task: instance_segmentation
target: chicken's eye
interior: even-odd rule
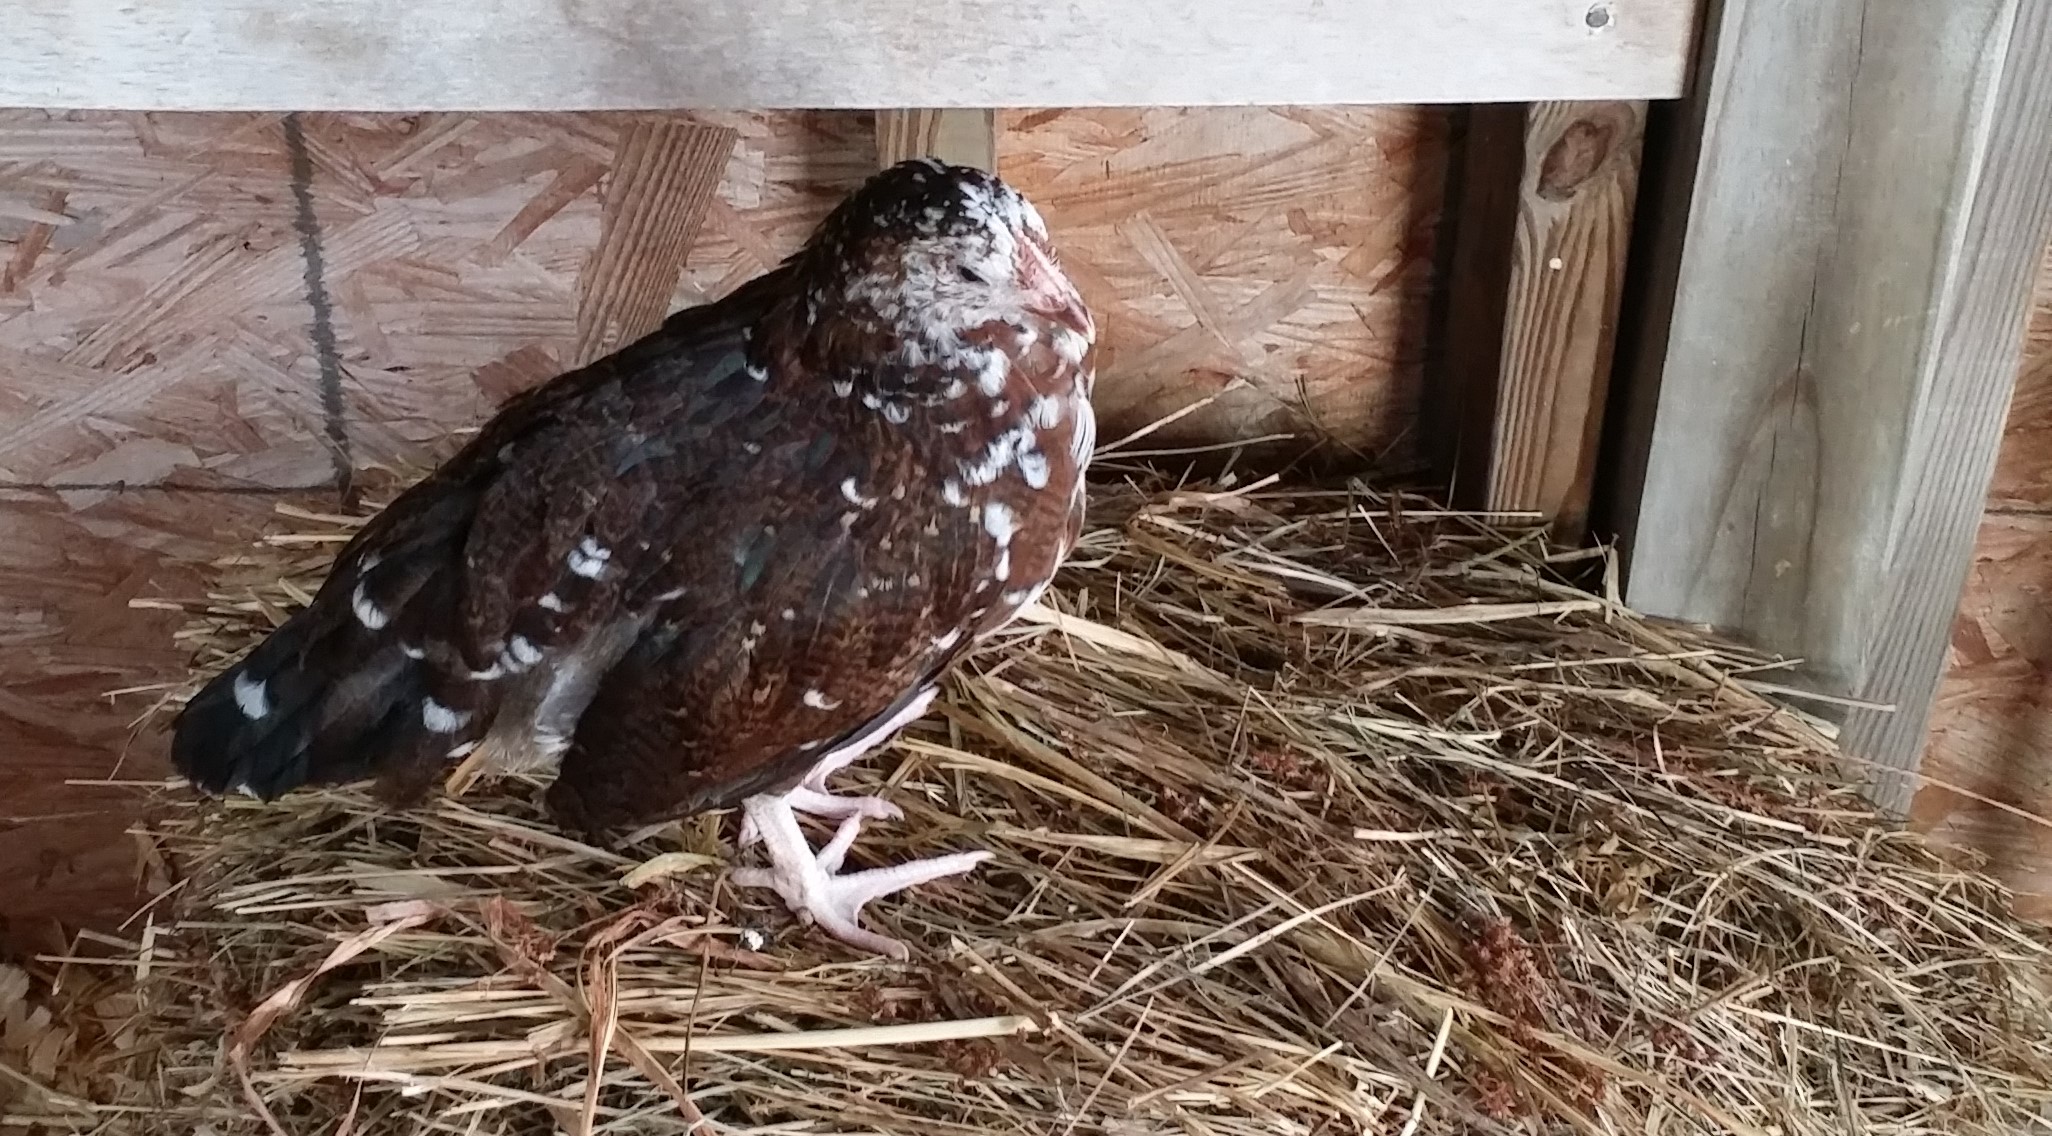
[[[973,269],[966,266],[959,266],[957,271],[960,279],[968,283],[977,284],[983,284],[987,282],[983,276]]]

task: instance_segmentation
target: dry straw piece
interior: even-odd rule
[[[910,965],[858,957],[788,918],[772,894],[727,886],[733,824],[707,815],[604,849],[566,837],[536,811],[537,783],[483,780],[400,815],[351,790],[199,805],[167,793],[146,838],[168,889],[109,963],[67,963],[83,1055],[46,1087],[98,1103],[88,1123],[110,1131],[315,1134],[776,1133],[1320,1136],[1341,1133],[2009,1133],[2052,1129],[2052,936],[2010,918],[2004,889],[1878,820],[1841,781],[1825,731],[1749,686],[1772,663],[1642,618],[1567,581],[1605,563],[1599,553],[1549,551],[1538,532],[1360,489],[1188,488],[1142,480],[1097,487],[1090,533],[1048,598],[962,670],[931,717],[845,776],[903,805],[905,820],[871,826],[858,860],[987,847],[997,856],[971,876],[916,889],[870,910],[872,924],[919,944]],[[298,529],[231,567],[188,631],[205,671],[216,668],[305,598],[359,518],[298,514]]]

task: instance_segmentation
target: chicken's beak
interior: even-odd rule
[[[1028,297],[1027,310],[1075,332],[1089,342],[1096,338],[1094,320],[1079,293],[1043,249],[1035,241],[1027,240],[1025,244],[1024,282]]]

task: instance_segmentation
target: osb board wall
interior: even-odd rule
[[[113,914],[130,902],[126,796],[64,785],[65,779],[160,775],[158,737],[133,737],[150,688],[180,674],[169,615],[127,607],[130,598],[195,595],[207,564],[263,531],[279,498],[332,502],[340,471],[377,461],[434,459],[508,394],[557,372],[569,358],[622,138],[663,119],[628,115],[404,116],[134,115],[0,112],[0,724],[0,930]],[[1390,109],[1071,112],[1009,116],[1002,167],[1042,204],[1109,337],[1102,381],[1107,439],[1207,394],[1218,401],[1157,437],[1184,444],[1307,429],[1362,457],[1403,464],[1413,419],[1447,132],[1440,113]],[[671,297],[672,307],[715,297],[777,261],[875,161],[869,117],[855,114],[730,115],[695,119],[735,131],[733,155]],[[312,261],[327,310],[308,306]]]
[[[2052,820],[2052,768],[2052,248],[2048,248],[2040,277],[2028,341],[1970,577],[1953,630],[1948,673],[1942,686],[1924,767],[1926,773],[1948,785],[1927,785],[1916,797],[1913,821],[1952,843],[1984,853],[2019,894],[2020,907],[2038,917],[2052,919]],[[2006,804],[2036,818],[2001,808]]]
[[[1206,395],[1216,400],[1160,434],[1163,441],[1193,444],[1285,434],[1319,438],[1362,465],[1406,466],[1415,458],[1419,384],[1447,150],[1447,116],[1439,110],[1386,108],[1076,110],[1000,116],[999,170],[1035,200],[1056,232],[1080,286],[1107,327],[1100,409],[1111,437]]]

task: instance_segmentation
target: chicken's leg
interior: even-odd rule
[[[863,821],[859,814],[846,816],[832,841],[815,856],[797,824],[791,801],[785,796],[766,794],[747,799],[742,806],[769,855],[771,867],[738,869],[731,874],[736,886],[774,888],[794,913],[854,947],[902,960],[909,957],[908,947],[897,940],[865,930],[858,922],[865,903],[933,879],[966,873],[993,855],[987,851],[957,853],[843,875],[838,871]]]
[[[835,795],[828,790],[825,779],[885,743],[899,730],[924,715],[938,693],[930,687],[912,698],[897,712],[885,718],[841,746],[825,754],[784,797],[791,810],[840,821],[848,818],[897,819],[903,815],[898,806],[877,795]],[[763,839],[754,816],[745,812],[737,843],[743,849]]]

